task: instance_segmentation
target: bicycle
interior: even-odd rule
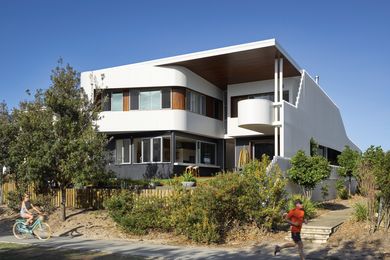
[[[16,220],[14,225],[13,226],[13,233],[16,239],[25,239],[28,234],[31,235],[35,235],[38,239],[42,240],[46,240],[50,238],[51,236],[51,229],[49,225],[47,223],[43,222],[44,218],[41,214],[35,221],[32,225],[26,225],[26,219],[18,219]]]

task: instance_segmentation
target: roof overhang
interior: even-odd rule
[[[153,65],[158,66],[181,66],[190,70],[222,89],[225,89],[228,84],[232,84],[273,79],[275,71],[275,58],[283,58],[283,73],[284,77],[289,77],[300,76],[301,72],[299,67],[288,55],[274,39],[269,40],[239,45],[222,48],[206,51],[183,55],[152,61]]]

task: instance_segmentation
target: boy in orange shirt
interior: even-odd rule
[[[301,238],[300,232],[302,227],[303,222],[307,223],[307,221],[304,217],[304,213],[305,214],[301,200],[296,200],[294,204],[295,204],[295,208],[291,210],[283,215],[287,223],[291,224],[291,235],[294,242],[295,243],[287,243],[281,246],[277,245],[275,246],[274,255],[275,255],[285,248],[294,247],[297,245],[298,247],[300,258],[302,260],[304,260],[303,245]]]

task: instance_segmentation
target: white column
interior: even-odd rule
[[[276,103],[279,101],[278,98],[278,59],[275,59],[274,76],[274,102],[275,106],[274,107],[274,122],[276,123],[278,120],[278,106],[276,106]],[[276,124],[274,127],[274,155],[277,156],[279,155],[278,146],[279,148],[278,139],[278,127]]]
[[[279,107],[279,113],[280,127],[279,131],[280,143],[280,150],[279,155],[283,157],[284,155],[284,106],[282,105],[280,106]],[[279,95],[280,103],[283,104],[283,58],[280,58],[279,61]]]

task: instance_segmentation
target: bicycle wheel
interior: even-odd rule
[[[51,229],[49,225],[46,223],[42,222],[36,226],[33,231],[36,236],[41,240],[46,240],[50,238],[51,236]]]
[[[18,222],[13,225],[13,233],[15,237],[15,238],[19,239],[23,239],[26,238],[26,234],[23,230],[26,228],[24,224],[19,222]]]

